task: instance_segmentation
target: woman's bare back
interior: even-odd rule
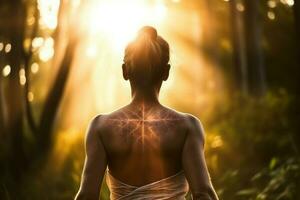
[[[160,105],[150,106],[143,104],[129,105],[110,114],[103,115],[99,115],[92,120],[89,126],[86,137],[86,157],[80,189],[75,200],[84,199],[98,199],[99,192],[106,168],[108,167],[111,175],[126,184],[136,186],[142,186],[171,176],[182,170],[183,170],[193,196],[194,200],[214,200],[218,199],[210,180],[204,157],[204,133],[199,120],[194,116],[187,114],[182,114],[167,108]]]
[[[199,120],[191,115],[179,113],[160,104],[158,98],[162,82],[168,80],[170,67],[169,60],[169,45],[157,32],[153,27],[146,26],[141,29],[136,39],[129,43],[126,48],[122,68],[124,80],[129,80],[131,88],[132,100],[130,104],[110,114],[99,115],[92,120],[87,131],[85,140],[86,156],[80,188],[75,200],[94,199],[99,199],[99,191],[105,172],[108,166],[111,175],[127,185],[142,186],[174,175],[183,170],[194,200],[213,200],[218,199],[211,184],[204,156],[204,132]],[[175,192],[168,188],[165,192],[172,196]]]
[[[138,186],[144,185],[164,178],[173,175],[182,170],[182,152],[187,130],[187,126],[186,115],[182,114],[158,104],[149,106],[146,104],[129,105],[110,114],[101,116],[99,121],[101,138],[107,155],[108,166],[111,174],[127,184]]]

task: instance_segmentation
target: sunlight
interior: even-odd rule
[[[202,19],[199,11],[192,7],[177,7],[180,1],[168,2],[160,0],[89,0],[73,15],[76,23],[75,29],[70,33],[80,32],[79,28],[84,28],[80,40],[80,44],[76,50],[71,71],[65,93],[65,97],[61,106],[62,110],[59,117],[63,120],[60,126],[67,130],[76,130],[73,134],[84,134],[78,130],[85,130],[88,122],[93,115],[114,111],[130,102],[130,83],[122,79],[122,67],[125,46],[133,39],[140,28],[147,25],[154,26],[160,35],[169,42],[171,58],[170,60],[171,68],[169,80],[163,83],[160,98],[161,102],[166,105],[185,112],[200,112],[206,116],[213,112],[213,106],[223,93],[219,90],[223,85],[218,68],[213,68],[214,64],[204,57],[200,49],[202,38]],[[54,56],[49,50],[53,49],[52,39],[46,38],[36,38],[34,42],[34,48],[45,48],[44,55],[39,55],[46,61]],[[73,139],[69,138],[63,146],[67,149],[72,143]],[[42,67],[33,65],[31,71],[40,71]],[[65,134],[67,138],[73,135]],[[221,145],[217,141],[216,146]]]
[[[140,0],[122,1],[120,0],[108,1],[102,0],[104,1],[98,1],[91,3],[90,8],[87,12],[88,28],[92,35],[102,35],[112,42],[113,47],[118,51],[122,50],[129,41],[135,37],[136,31],[142,26],[146,24],[156,26],[160,24],[166,15],[167,10],[166,6],[162,3],[158,2],[154,4],[150,4]]]
[[[130,83],[123,80],[121,67],[123,60],[125,46],[134,38],[138,30],[143,26],[147,25],[154,26],[160,35],[168,41],[170,45],[171,61],[172,68],[170,74],[169,80],[163,84],[161,95],[161,100],[165,103],[171,105],[176,103],[180,98],[177,93],[187,97],[191,95],[195,98],[185,98],[184,103],[189,104],[193,104],[199,109],[204,107],[208,110],[213,105],[212,98],[216,95],[214,91],[222,85],[218,72],[212,68],[213,64],[206,61],[199,50],[202,38],[202,22],[200,13],[192,7],[190,8],[177,8],[177,2],[171,2],[167,4],[163,1],[159,0],[152,1],[142,0],[91,0],[86,2],[84,9],[80,9],[81,13],[75,15],[75,19],[80,21],[85,28],[80,47],[74,60],[74,67],[71,75],[72,79],[67,88],[68,96],[71,103],[66,104],[67,110],[71,113],[66,116],[68,123],[73,126],[82,124],[83,116],[89,117],[93,113],[103,113],[112,111],[125,104],[130,101]],[[86,103],[84,108],[78,108],[78,104],[83,102]],[[174,84],[179,81],[181,84]],[[85,98],[89,97],[92,101]]]
[[[46,0],[38,0],[38,8],[40,12],[40,16],[39,23],[43,28],[50,29],[55,29],[57,25],[57,14],[59,7],[60,1],[58,0],[50,0],[52,1]]]
[[[95,106],[102,111],[104,109],[111,110],[124,103],[129,100],[130,94],[129,85],[122,78],[121,68],[125,46],[135,37],[137,32],[142,26],[149,25],[156,27],[161,34],[168,15],[168,10],[163,1],[158,0],[154,1],[140,0],[91,0],[86,2],[81,10],[80,15],[75,15],[76,20],[79,20],[84,31],[84,37],[79,50],[80,54],[75,57],[76,69],[74,73],[80,76],[87,73],[87,68],[83,67],[88,65],[91,72],[89,79],[85,82],[88,88],[87,93],[92,94],[92,98],[96,100]],[[82,82],[78,81],[78,85],[69,86],[73,88],[83,87]],[[81,52],[84,52],[85,56],[83,58]]]

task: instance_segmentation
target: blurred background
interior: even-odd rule
[[[300,199],[299,129],[300,123],[300,86],[299,81],[300,65],[300,0],[294,0],[81,0],[1,0],[0,5],[0,199],[44,199],[55,200],[72,199],[78,190],[84,158],[84,136],[88,123],[95,115],[116,110],[130,101],[130,84],[122,79],[121,67],[126,44],[134,37],[139,28],[145,25],[151,25],[157,28],[159,34],[169,42],[171,49],[171,72],[169,80],[164,83],[160,97],[162,103],[179,111],[192,113],[202,121],[206,132],[206,158],[212,180],[220,199],[229,200],[270,200]],[[109,199],[109,192],[104,182],[100,199]]]

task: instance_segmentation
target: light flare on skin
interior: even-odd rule
[[[145,109],[145,104],[143,103],[140,108],[136,111],[127,110],[127,112],[123,111],[121,117],[109,119],[110,122],[115,123],[116,123],[119,128],[124,129],[129,127],[130,128],[129,135],[137,135],[136,140],[137,142],[141,142],[142,144],[143,149],[144,151],[144,146],[146,141],[153,145],[158,141],[159,137],[158,137],[154,126],[158,123],[161,125],[166,125],[166,127],[168,127],[167,123],[182,120],[179,118],[173,117],[168,114],[166,114],[162,112],[158,112],[151,108],[149,109]],[[168,131],[167,129],[166,132]]]

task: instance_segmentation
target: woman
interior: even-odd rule
[[[194,199],[209,200],[218,198],[211,184],[204,156],[204,132],[198,119],[191,115],[177,112],[160,104],[158,98],[159,92],[162,82],[167,80],[169,75],[169,45],[163,38],[157,35],[157,31],[152,27],[146,26],[139,31],[137,37],[126,47],[123,67],[123,78],[130,81],[132,97],[130,104],[110,114],[99,115],[92,120],[87,131],[86,142],[86,158],[80,188],[75,200],[98,200],[102,180],[106,171],[106,180],[110,190],[112,200],[124,200],[145,199],[149,200],[164,199],[184,199],[190,187]]]

